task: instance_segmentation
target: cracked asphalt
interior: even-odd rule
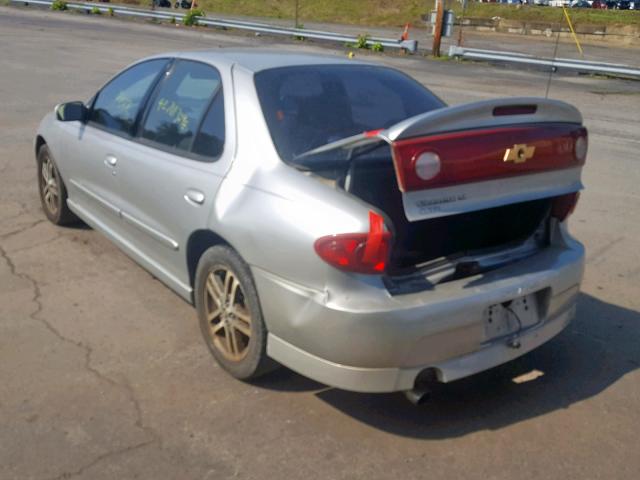
[[[437,389],[428,404],[415,408],[400,395],[363,395],[331,389],[283,369],[251,385],[232,380],[215,365],[200,337],[194,310],[98,234],[87,227],[57,228],[45,221],[37,196],[33,138],[39,119],[58,102],[88,98],[108,77],[139,57],[167,50],[229,46],[300,48],[345,55],[341,50],[268,38],[147,25],[32,9],[0,7],[0,318],[0,479],[239,479],[466,478],[499,479],[640,478],[637,438],[640,425],[640,161],[640,83],[572,75],[553,77],[549,95],[578,105],[590,131],[590,151],[584,177],[587,186],[570,224],[588,250],[586,276],[575,322],[554,341],[510,364]],[[370,56],[371,60],[398,67],[422,81],[451,104],[504,95],[544,95],[548,77],[546,73],[394,56]],[[533,380],[517,384],[512,379],[533,370],[543,373]]]

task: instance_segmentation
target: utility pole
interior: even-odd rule
[[[462,0],[462,11],[459,23],[459,28],[457,46],[461,48],[463,41],[463,22],[468,0]]]
[[[433,41],[432,54],[435,58],[440,56],[440,50],[442,33],[443,25],[443,15],[444,11],[443,2],[445,0],[436,0],[436,20],[434,32],[434,37]]]
[[[299,0],[295,0],[295,21],[294,28],[298,28],[299,22]]]

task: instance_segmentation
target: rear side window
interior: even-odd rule
[[[224,102],[222,89],[220,89],[210,107],[202,122],[201,127],[194,141],[192,151],[193,153],[211,160],[219,158],[222,153],[224,145],[225,133]]]
[[[262,109],[275,145],[282,159],[287,162],[294,162],[296,156],[325,144],[366,131],[389,127],[403,120],[444,106],[443,102],[421,85],[401,72],[388,68],[363,65],[313,65],[277,68],[258,72],[255,76],[256,87]]]
[[[216,128],[217,116],[224,115],[219,110],[222,106],[221,78],[217,70],[210,66],[201,63],[189,61],[178,61],[166,79],[159,86],[148,108],[141,134],[142,138],[172,149],[190,152],[203,119],[203,132],[198,136],[197,149],[207,155],[215,155],[216,140],[223,142],[224,129],[221,137]],[[214,108],[219,98],[218,109]],[[203,118],[208,111],[207,118]],[[221,144],[217,151],[221,151]]]
[[[158,59],[144,62],[128,69],[119,75],[104,87],[98,94],[90,114],[90,121],[105,128],[117,134],[132,135],[136,118],[141,108],[147,93],[162,70],[167,63],[167,59]]]

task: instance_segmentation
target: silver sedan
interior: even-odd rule
[[[576,205],[587,148],[587,134],[578,111],[566,103],[536,98],[500,99],[450,107],[413,79],[393,69],[336,57],[233,50],[169,53],[144,59],[119,72],[88,101],[60,104],[42,120],[35,141],[40,196],[46,216],[56,225],[82,220],[108,237],[128,255],[196,307],[204,339],[217,362],[236,379],[251,379],[281,364],[330,386],[365,392],[411,391],[427,379],[452,381],[506,362],[539,346],[561,331],[572,318],[583,272],[584,247],[568,234],[566,220]]]

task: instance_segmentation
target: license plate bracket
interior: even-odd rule
[[[540,321],[539,307],[536,293],[534,293],[497,304],[491,305],[484,310],[483,315],[483,322],[485,330],[485,335],[487,339],[492,339],[511,335],[519,332],[536,324]]]

